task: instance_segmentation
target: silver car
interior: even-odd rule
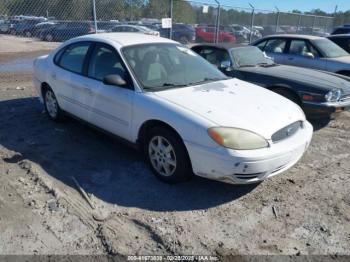
[[[270,57],[272,57],[276,63],[281,64],[303,67],[327,71],[349,76],[350,76],[350,54],[328,39],[321,37],[305,35],[274,35],[272,36],[265,37],[253,43],[253,45],[258,47]]]

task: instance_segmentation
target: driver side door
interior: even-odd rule
[[[290,42],[285,62],[286,65],[296,66],[310,68],[320,70],[325,70],[326,68],[326,61],[322,60],[320,57],[320,55],[316,49],[307,41],[303,39],[292,39]],[[313,58],[308,56],[308,54],[313,54]]]
[[[87,103],[89,110],[88,119],[90,123],[116,135],[128,140],[130,139],[130,129],[132,117],[134,94],[133,84],[130,76],[118,52],[111,46],[101,43],[97,43],[94,48],[91,54],[86,74],[89,81],[87,87],[89,90],[89,97]],[[127,81],[127,85],[122,87],[107,85],[103,83],[104,76],[117,74]]]

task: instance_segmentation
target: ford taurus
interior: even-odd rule
[[[57,122],[67,113],[136,145],[143,151],[150,166],[158,178],[171,183],[186,180],[193,174],[216,180],[241,184],[258,182],[287,170],[300,159],[310,143],[313,130],[300,107],[282,96],[249,83],[236,79],[230,79],[204,59],[191,50],[174,41],[158,37],[128,33],[110,33],[84,36],[69,40],[48,55],[37,58],[34,63],[34,83],[49,117]]]

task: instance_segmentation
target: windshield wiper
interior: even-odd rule
[[[218,81],[220,81],[230,79],[229,77],[225,78],[205,78],[202,80],[195,82],[190,83],[189,85],[195,85],[203,83]]]

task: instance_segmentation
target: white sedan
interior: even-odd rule
[[[262,88],[237,79],[229,79],[213,66],[189,49],[174,41],[158,37],[129,33],[110,33],[84,36],[69,40],[48,55],[37,58],[34,63],[34,84],[50,118],[57,122],[66,112],[132,143],[142,150],[156,176],[165,182],[176,182],[188,179],[193,174],[212,179],[231,183],[242,184],[258,182],[287,170],[300,159],[311,141],[313,129],[300,108],[295,104],[279,95]]]

